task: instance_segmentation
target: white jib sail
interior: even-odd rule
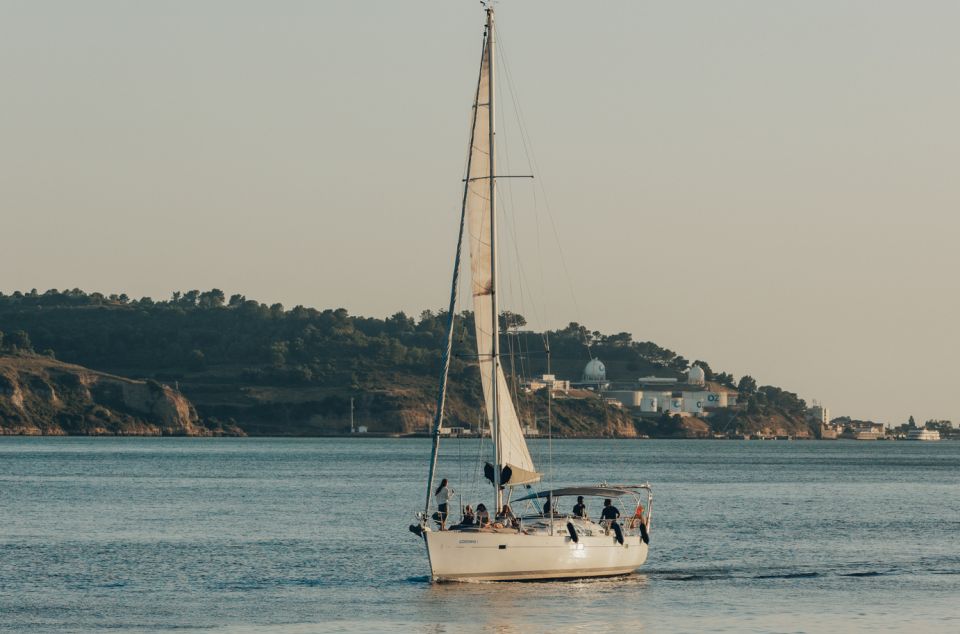
[[[493,308],[493,277],[490,242],[491,214],[489,178],[490,174],[489,111],[488,97],[490,52],[488,42],[483,52],[477,102],[475,106],[478,110],[474,125],[467,196],[467,227],[470,245],[472,290],[478,355],[488,423],[492,422],[493,400],[493,345],[492,330]],[[530,455],[502,368],[498,364],[497,371],[499,410],[498,414],[501,467],[509,466],[512,472],[508,485],[514,485],[537,481],[541,476],[537,473]]]

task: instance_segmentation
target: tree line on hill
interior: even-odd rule
[[[38,350],[67,362],[141,378],[176,381],[203,374],[205,380],[279,386],[323,386],[347,393],[376,387],[391,373],[434,378],[440,367],[442,350],[446,342],[447,312],[426,310],[415,318],[400,311],[384,319],[351,315],[343,308],[320,310],[299,305],[289,309],[278,303],[266,305],[236,293],[228,297],[220,290],[175,292],[167,300],[133,299],[124,294],[87,293],[79,289],[0,293],[1,351]],[[528,331],[523,316],[507,312],[501,314],[506,367],[513,375],[534,376],[547,370],[546,346],[548,341],[554,373],[574,379],[590,357],[600,358],[617,376],[634,377],[638,372],[680,378],[692,364],[681,355],[648,341],[634,341],[630,333],[603,334],[576,323],[545,333]],[[762,415],[774,410],[801,417],[806,403],[795,394],[773,386],[759,386],[750,375],[736,379],[726,372],[715,372],[706,361],[698,360],[708,379],[739,390],[750,414]],[[472,311],[462,311],[456,321],[450,380],[479,393],[479,374],[476,370]]]

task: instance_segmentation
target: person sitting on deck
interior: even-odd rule
[[[612,506],[612,499],[606,498],[603,503],[604,507],[601,513],[601,524],[603,524],[608,532],[614,521],[620,517],[620,513],[616,506]]]
[[[463,510],[463,517],[459,525],[464,527],[471,526],[475,525],[475,515],[474,511],[470,505],[466,505]]]
[[[482,528],[486,528],[490,527],[491,522],[489,513],[487,509],[483,503],[479,503],[476,511],[477,525]]]
[[[512,512],[512,510],[508,504],[504,504],[503,507],[496,517],[496,522],[505,527],[509,526],[515,528],[519,528],[519,522]]]
[[[583,496],[577,496],[577,504],[573,508],[573,516],[581,518],[588,519],[586,508]]]
[[[552,517],[552,515],[551,502],[549,498],[546,503],[544,505],[542,514],[547,517]]]

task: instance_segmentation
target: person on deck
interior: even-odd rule
[[[511,508],[508,504],[504,504],[500,512],[495,518],[497,522],[503,525],[503,527],[508,527],[518,528],[519,522],[512,512]]]
[[[475,522],[475,513],[470,505],[466,505],[463,510],[463,517],[460,524],[462,526],[473,526]]]
[[[583,496],[577,496],[577,502],[573,508],[573,516],[581,518],[588,519],[586,508]]]
[[[488,511],[484,504],[480,503],[477,508],[476,512],[477,524],[480,528],[486,528],[490,526],[490,516]]]
[[[551,502],[549,498],[545,504],[544,503],[543,510],[543,515],[546,517],[552,517],[552,513]]]
[[[606,498],[603,503],[604,507],[601,513],[601,524],[603,524],[608,531],[614,522],[620,517],[620,513],[616,506],[612,506],[612,499]]]
[[[444,478],[435,492],[435,496],[437,504],[437,509],[439,528],[441,531],[445,530],[445,522],[448,515],[448,503],[453,494],[453,489],[448,487],[448,480]]]

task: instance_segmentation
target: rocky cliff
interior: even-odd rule
[[[204,425],[191,402],[172,388],[153,381],[138,381],[60,362],[48,357],[30,354],[0,355],[0,435],[169,435],[184,436],[245,435],[234,426]]]

